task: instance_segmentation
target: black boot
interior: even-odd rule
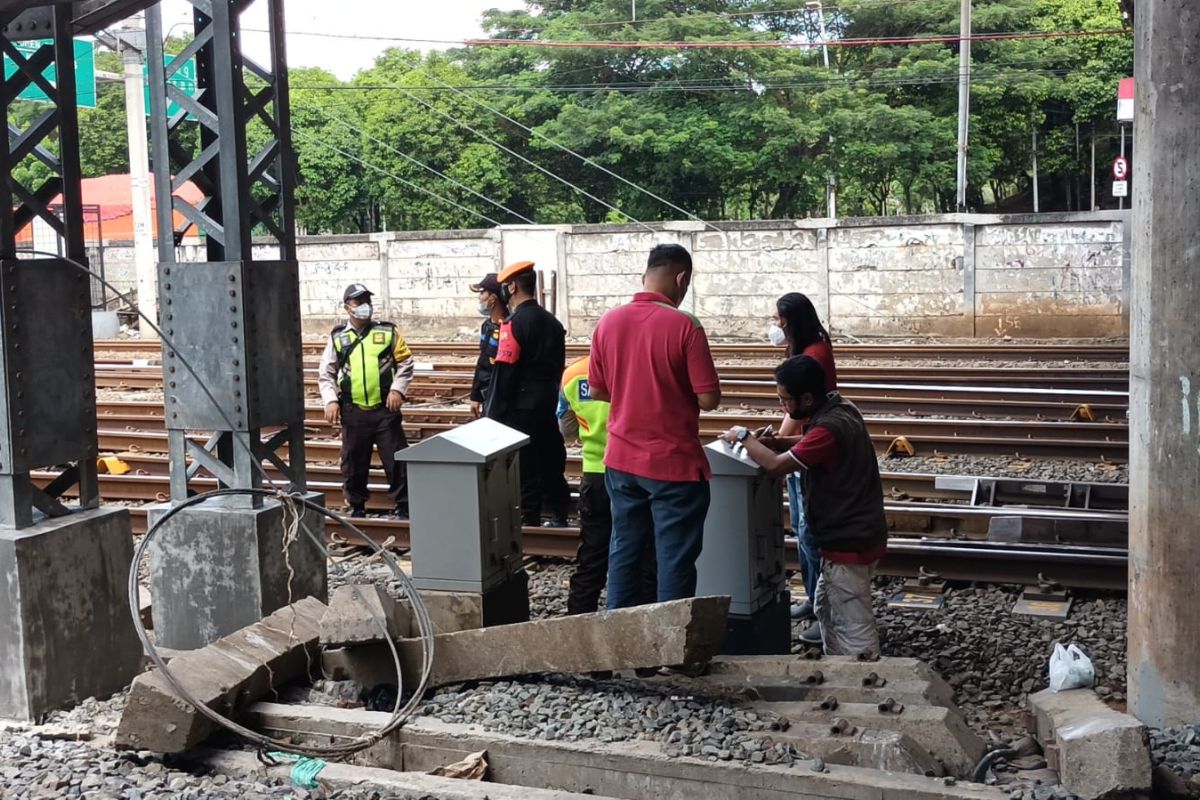
[[[349,517],[354,518],[365,518],[366,514],[364,506],[361,504],[351,504]]]

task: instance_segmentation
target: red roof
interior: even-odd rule
[[[131,177],[127,174],[113,174],[82,180],[82,198],[84,206],[99,206],[101,222],[100,228],[104,239],[108,241],[128,241],[133,239],[132,200]],[[196,185],[189,181],[173,194],[177,197],[196,205],[204,199],[204,195]],[[152,229],[157,236],[157,216],[152,212],[155,207],[154,178],[150,175],[151,219]],[[89,213],[86,217],[86,237],[91,240],[98,238],[94,217]],[[18,239],[29,239],[31,235],[30,227],[25,227]],[[177,211],[174,216],[177,230],[182,224],[184,219]],[[51,205],[62,204],[61,194],[53,200]]]

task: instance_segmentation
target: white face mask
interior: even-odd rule
[[[372,306],[368,302],[357,306],[351,310],[351,316],[357,320],[364,321],[371,319],[372,313]]]
[[[770,343],[775,346],[781,346],[785,344],[787,340],[786,332],[781,327],[773,323],[769,327],[767,333],[767,337]]]
[[[485,302],[481,302],[478,307],[479,315],[486,317],[490,316],[491,312],[491,308],[489,304]]]

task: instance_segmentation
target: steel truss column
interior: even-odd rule
[[[292,148],[282,0],[262,0],[269,8],[270,63],[262,67],[241,51],[240,16],[255,0],[187,0],[193,7],[195,37],[179,54],[165,57],[161,16],[157,6],[147,12],[153,153],[157,207],[161,325],[174,347],[163,342],[173,501],[186,499],[189,481],[201,468],[216,476],[222,486],[246,488],[261,486],[261,474],[254,465],[266,459],[284,473],[293,489],[304,489],[303,373],[294,212],[295,167]],[[206,236],[208,263],[179,264],[176,249],[189,230]],[[194,97],[170,81],[190,59],[195,59],[198,86]],[[268,141],[251,151],[246,130],[255,121],[266,131]],[[173,194],[190,180],[205,197],[195,205]],[[214,430],[206,442],[192,440],[186,431]],[[186,136],[189,125],[199,127],[199,148]],[[267,248],[278,252],[271,260],[257,258]],[[255,245],[252,235],[258,233],[269,241]],[[184,359],[198,372],[198,380],[183,364]],[[287,444],[287,461],[277,452]],[[180,110],[168,117],[171,102]],[[263,428],[279,428],[265,437]]]
[[[0,12],[0,48],[17,68],[3,83],[0,99],[0,122],[8,134],[0,139],[0,407],[0,526],[24,528],[33,524],[34,507],[49,517],[68,514],[59,499],[77,485],[82,508],[95,508],[99,502],[96,468],[95,393],[89,276],[60,257],[18,258],[18,239],[36,217],[58,233],[66,256],[80,263],[86,262],[72,29],[72,3],[61,3],[25,11],[22,25],[10,25],[18,12]],[[8,112],[20,93],[31,86],[41,90],[49,100],[46,109],[24,131],[13,123]],[[26,57],[12,43],[34,31],[53,40]],[[39,488],[30,479],[31,470],[68,465],[49,485]],[[47,67],[57,67],[56,86],[43,77]]]

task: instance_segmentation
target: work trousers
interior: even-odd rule
[[[821,572],[821,559],[804,512],[800,474],[793,473],[788,475],[786,482],[792,530],[796,534],[801,577],[810,603],[814,599],[818,580]]]
[[[580,540],[577,552],[575,569],[570,579],[567,606],[568,614],[592,613],[598,610],[600,596],[607,578],[613,519],[604,474],[584,472],[580,482],[578,508],[580,520]],[[641,604],[654,603],[657,596],[657,573],[653,540],[647,538],[641,565]]]
[[[351,404],[343,403],[341,408],[342,422],[341,469],[345,499],[352,506],[363,506],[369,501],[368,479],[373,448],[378,447],[381,462],[388,481],[388,494],[397,511],[408,513],[408,494],[406,464],[395,460],[394,453],[408,446],[402,423],[402,413],[389,411],[383,406],[372,409],[363,409]]]
[[[871,580],[876,563],[865,565],[846,564],[823,559],[814,601],[815,611],[822,630],[824,651],[825,655],[863,656],[876,659],[880,654],[879,636],[872,605]]]
[[[640,602],[639,581],[642,555],[648,541],[653,541],[656,553],[657,572],[657,602],[694,597],[697,582],[696,561],[702,549],[703,527],[710,501],[709,481],[677,482],[654,480],[609,468],[606,473],[606,484],[610,497],[613,519],[607,591],[607,609],[617,609],[636,605]]]
[[[566,519],[569,499],[569,490],[565,479],[566,451],[564,440],[558,427],[555,407],[551,405],[544,408],[529,410],[513,410],[504,423],[529,436],[531,441],[519,452],[522,520],[525,525],[540,525],[543,503],[555,519]]]

